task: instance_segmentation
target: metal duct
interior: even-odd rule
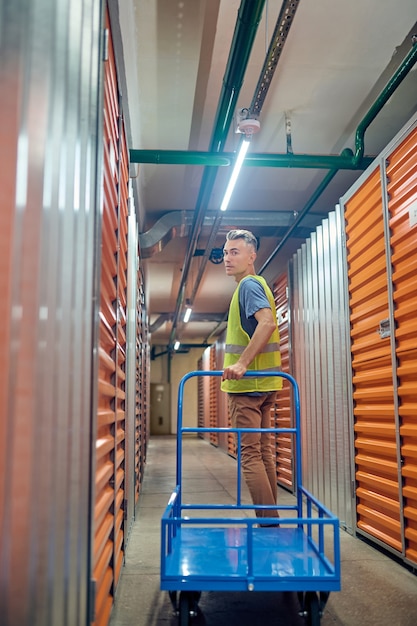
[[[139,245],[142,259],[149,258],[162,250],[169,241],[177,237],[187,237],[193,220],[193,211],[170,211],[162,216],[149,230],[139,236]],[[285,233],[289,226],[295,223],[298,216],[291,211],[263,211],[254,213],[245,211],[232,211],[223,216],[222,227],[230,231],[237,223],[244,224],[246,228],[250,229],[262,227],[265,231],[267,236],[276,236],[276,231],[283,228]],[[303,238],[309,234],[325,216],[317,213],[304,221],[304,228],[292,231],[295,237]],[[209,211],[204,215],[203,227],[212,227],[218,215],[218,211]]]

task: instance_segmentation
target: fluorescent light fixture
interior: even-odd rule
[[[189,321],[192,311],[192,308],[188,306],[185,312],[183,320],[185,324],[186,323]]]
[[[227,208],[232,194],[240,171],[250,143],[249,139],[244,139],[241,144],[231,177],[228,184],[220,209],[221,211],[225,211]]]
[[[174,349],[176,352],[179,348],[180,346],[180,341],[177,340],[174,345]]]

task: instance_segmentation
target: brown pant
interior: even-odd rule
[[[272,449],[271,433],[241,433],[241,462],[243,474],[251,496],[253,504],[270,505],[276,505],[277,495],[276,464]],[[229,414],[234,428],[271,428],[271,409],[275,402],[276,390],[261,396],[253,396],[241,394],[228,394]],[[278,517],[277,510],[262,510],[256,510],[256,517]]]

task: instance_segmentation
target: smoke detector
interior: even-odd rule
[[[238,128],[238,132],[247,135],[245,136],[256,134],[260,129],[260,123],[257,119],[251,118],[247,118],[239,121]]]

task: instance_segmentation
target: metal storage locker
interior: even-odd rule
[[[396,387],[399,430],[404,539],[405,558],[415,564],[417,563],[417,314],[417,168],[417,128],[416,127],[388,157],[385,162],[392,274],[392,294],[393,300],[392,313],[394,320],[395,343]]]
[[[415,421],[417,402],[417,339],[415,315],[417,304],[417,291],[415,283],[415,269],[417,262],[416,194],[416,118],[408,124],[379,157],[374,167],[365,173],[342,200],[345,207],[351,326],[353,385],[353,402],[357,499],[357,530],[396,553],[414,565],[417,561],[417,432]]]
[[[340,208],[328,216],[293,257],[291,265],[292,330],[294,373],[300,385],[303,453],[302,464],[304,484],[339,517],[341,525],[351,532],[354,526],[351,483],[352,479],[347,356],[347,330],[348,320],[344,285],[343,230],[341,223]]]
[[[135,427],[135,503],[137,503],[142,482],[144,469],[146,460],[147,446],[150,435],[150,349],[148,319],[145,303],[145,293],[144,280],[141,266],[139,266],[137,273],[137,282],[136,297],[137,301],[136,320],[136,346],[135,359],[136,367],[134,376],[135,380],[135,410],[134,415]]]
[[[198,377],[198,411],[197,424],[198,428],[205,428],[204,413],[205,400],[204,393],[204,385],[205,377]],[[199,371],[204,369],[203,364],[203,356],[198,361],[197,367]],[[202,439],[204,438],[204,434],[199,432],[198,437]]]
[[[214,380],[216,389],[217,399],[217,426],[226,428],[231,426],[228,410],[228,398],[227,394],[221,390],[221,380],[217,376]],[[229,454],[234,457],[236,456],[236,448],[235,437],[233,433],[218,433],[219,448],[220,447]],[[226,332],[224,330],[222,334],[216,342],[216,361],[213,367],[218,370],[222,370],[224,361],[225,349],[225,340]]]
[[[356,469],[357,527],[397,550],[401,550],[401,534],[396,434],[390,336],[386,329],[389,311],[386,258],[380,172],[378,166],[345,203],[346,237],[348,272],[353,383],[355,458]]]
[[[98,255],[97,234],[100,217],[99,197],[101,157],[100,70],[102,29],[100,3],[95,0],[64,1],[45,0],[41,3],[1,2],[1,20],[2,158],[0,192],[0,287],[1,291],[0,476],[0,621],[2,625],[63,624],[74,626],[88,623],[90,603],[91,448],[94,395],[91,382],[94,371],[95,323],[97,315],[96,262]]]
[[[209,377],[209,412],[210,410],[209,419],[209,427],[219,427],[218,418],[218,391],[219,379],[216,377]],[[208,369],[213,370],[217,369],[216,360],[216,345],[214,345],[209,348],[210,360]],[[217,432],[211,432],[209,436],[211,443],[217,447],[219,444],[219,436]]]
[[[292,373],[290,357],[291,353],[290,336],[290,316],[288,276],[287,272],[280,275],[274,283],[273,288],[280,338],[281,368],[283,372]],[[293,492],[294,486],[294,474],[295,460],[293,456],[292,434],[286,433],[275,436],[277,483]],[[291,406],[291,386],[284,381],[283,388],[277,394],[273,418],[273,427],[288,428],[293,426]]]
[[[199,386],[198,389],[201,390],[203,398],[202,401],[202,427],[209,427],[211,420],[211,392],[210,377],[201,377],[198,382]],[[213,369],[211,366],[212,360],[210,347],[207,347],[202,356],[201,363],[203,371]],[[203,439],[211,440],[211,434],[208,432],[202,434]]]
[[[109,33],[108,46],[108,59],[105,65],[104,93],[104,180],[102,238],[102,254],[100,300],[98,405],[96,440],[94,542],[93,577],[96,583],[94,622],[97,626],[108,622],[115,592],[123,561],[124,545],[124,522],[125,400],[126,316],[127,294],[127,215],[128,175],[125,138],[119,105],[119,98],[116,69],[108,16],[106,14],[106,27]]]

